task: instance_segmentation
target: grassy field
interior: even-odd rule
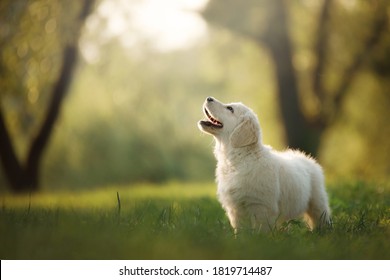
[[[358,183],[350,184],[336,184],[328,187],[333,213],[334,229],[326,232],[309,232],[302,221],[295,220],[285,224],[280,228],[269,234],[242,232],[235,238],[222,209],[215,199],[215,184],[185,184],[173,183],[162,186],[142,185],[127,187],[111,187],[91,192],[46,193],[30,196],[15,196],[3,195],[0,200],[0,259],[7,259],[390,259],[390,185]]]

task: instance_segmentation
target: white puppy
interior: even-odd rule
[[[205,102],[203,108],[206,118],[198,123],[199,129],[204,132],[213,135],[216,141],[215,151],[214,152],[218,162],[216,172],[218,187],[217,194],[219,200],[226,212],[232,227],[236,230],[243,227],[250,227],[257,230],[268,231],[274,228],[277,223],[298,217],[305,213],[309,227],[331,225],[327,194],[325,190],[322,168],[311,158],[298,151],[288,150],[284,152],[275,151],[269,146],[263,145],[261,139],[261,130],[257,117],[252,110],[241,103],[224,104],[209,96]]]

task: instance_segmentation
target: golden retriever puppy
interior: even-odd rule
[[[209,96],[203,106],[205,120],[199,121],[198,126],[200,130],[213,136],[216,142],[214,153],[217,160],[216,177],[218,186],[217,191],[217,196],[229,219],[231,226],[236,230],[243,227],[248,227],[266,232],[273,229],[277,223],[298,217],[304,214],[311,229],[316,226],[320,227],[331,224],[331,213],[328,203],[328,197],[325,189],[323,172],[321,166],[312,158],[298,151],[290,150],[279,152],[262,143],[260,125],[257,117],[253,111],[241,103],[224,104]]]

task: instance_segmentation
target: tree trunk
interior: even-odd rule
[[[67,46],[64,52],[63,59],[63,64],[59,78],[53,90],[52,97],[44,122],[39,132],[33,141],[31,145],[25,165],[21,164],[18,159],[5,123],[4,117],[0,108],[0,137],[1,141],[0,148],[0,156],[4,171],[10,185],[11,189],[15,192],[37,191],[39,187],[39,179],[40,163],[52,133],[54,125],[58,118],[60,112],[60,108],[70,83],[71,78],[77,59],[77,50],[76,46]]]
[[[324,0],[320,15],[315,49],[317,57],[317,63],[313,73],[313,91],[321,105],[321,109],[316,116],[312,119],[305,118],[299,102],[299,91],[292,61],[293,53],[291,41],[289,37],[288,26],[288,20],[286,10],[286,5],[284,0],[269,1],[269,10],[268,27],[261,38],[261,42],[265,44],[269,50],[272,58],[275,64],[276,78],[278,87],[278,99],[285,130],[288,145],[292,148],[297,148],[316,156],[320,145],[322,135],[326,128],[334,122],[336,116],[340,113],[343,102],[350,86],[355,78],[356,74],[375,47],[379,43],[385,32],[388,22],[388,18],[385,7],[385,3],[381,3],[377,8],[377,16],[372,25],[371,32],[363,43],[362,50],[356,54],[351,64],[346,69],[340,80],[339,86],[331,93],[327,92],[322,79],[328,50],[327,45],[329,33],[329,27],[328,23],[333,0]]]
[[[284,2],[283,0],[275,0],[270,3],[269,18],[268,22],[270,23],[267,30],[261,39],[261,43],[265,43],[275,64],[275,68],[278,91],[278,101],[282,119],[284,124],[286,139],[289,147],[302,150],[316,157],[320,142],[320,137],[322,130],[318,128],[311,127],[306,120],[300,107],[299,96],[299,92],[295,70],[292,63],[292,55],[293,51],[291,42],[287,28],[287,15]]]
[[[18,160],[9,134],[6,128],[5,120],[0,106],[0,158],[3,169],[10,186],[14,192],[21,192],[25,187],[29,185],[28,181],[31,181],[26,178],[23,166],[22,166]]]
[[[40,177],[40,165],[44,152],[46,149],[53,131],[54,125],[58,118],[60,112],[61,106],[70,84],[73,72],[77,62],[77,44],[79,35],[77,35],[74,41],[65,47],[63,55],[63,62],[58,79],[53,89],[52,98],[49,104],[48,110],[41,127],[31,144],[25,164],[21,164],[17,157],[16,152],[12,144],[11,138],[7,129],[4,117],[0,106],[0,159],[7,179],[13,192],[33,192],[38,190],[40,185],[39,179]],[[82,24],[91,10],[94,0],[85,1],[79,17],[80,23],[80,30]],[[80,34],[79,29],[76,34]]]

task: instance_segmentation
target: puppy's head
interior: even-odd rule
[[[198,126],[201,131],[212,135],[220,142],[226,145],[230,145],[234,148],[238,148],[248,146],[257,143],[260,139],[260,127],[256,116],[253,111],[241,103],[224,104],[212,97],[208,97],[204,103],[203,109],[206,119],[199,121]]]

